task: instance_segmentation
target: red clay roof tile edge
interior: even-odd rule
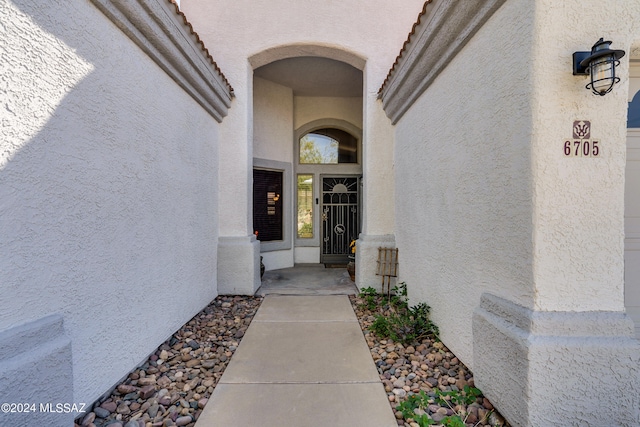
[[[382,92],[389,81],[391,77],[399,63],[399,62],[411,41],[412,36],[415,34],[416,28],[420,25],[422,18],[426,13],[428,4],[432,3],[432,0],[426,0],[423,6],[422,10],[419,14],[417,20],[413,25],[411,31],[408,36],[395,60],[384,81],[378,92],[378,97],[381,97]]]
[[[188,20],[186,16],[180,9],[178,3],[174,0],[166,0],[170,3],[174,5],[177,14],[182,17],[184,24],[189,27],[191,34],[195,36],[196,40],[200,45],[203,52],[213,66],[216,71],[221,77],[227,86],[229,90],[232,97],[235,91],[228,81],[226,77],[212,57],[204,43],[200,38],[200,37],[194,30],[192,24]]]

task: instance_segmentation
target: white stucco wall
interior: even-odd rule
[[[640,3],[507,0],[399,120],[396,135],[396,210],[397,240],[401,256],[401,278],[409,283],[409,296],[430,304],[443,341],[475,371],[476,383],[513,425],[531,426],[546,425],[637,425],[640,420],[638,381],[640,373],[640,347],[623,307],[623,213],[628,66],[625,57],[620,68],[621,84],[605,97],[596,96],[584,88],[588,78],[571,75],[571,54],[576,51],[588,51],[600,36],[614,41],[613,48],[629,51],[640,35]],[[596,158],[564,156],[563,142],[572,139],[573,122],[581,120],[591,121],[591,140],[599,140],[600,155]],[[590,396],[594,388],[601,390],[598,396]]]
[[[282,173],[291,175],[293,167],[293,119],[294,99],[292,89],[255,76],[253,86],[253,110],[254,114],[253,129],[253,151],[254,159],[260,159],[260,165],[265,166],[265,160],[287,163],[288,167]],[[289,229],[285,239],[288,243],[287,248],[278,250],[269,249],[261,243],[261,250],[260,255],[264,257],[263,262],[267,270],[292,267],[294,263],[294,254],[291,239],[290,221],[285,224]],[[285,188],[282,196],[286,202],[285,207],[290,210],[295,196],[292,186],[293,178],[284,176],[286,182],[290,182],[289,186]],[[281,170],[277,163],[273,163],[272,169]]]
[[[256,77],[254,81],[254,90],[253,108],[254,112],[253,151],[253,157],[291,163],[293,162],[293,91],[289,88],[272,82],[268,80]]]
[[[531,107],[526,98],[530,92],[529,67],[522,67],[522,58],[530,54],[529,38],[532,30],[531,10],[518,1],[502,7],[480,30],[398,123],[396,137],[396,170],[396,233],[401,265],[401,281],[406,281],[412,301],[426,301],[433,308],[433,319],[440,327],[443,341],[466,363],[472,364],[472,344],[471,317],[482,293],[490,290],[529,307],[532,303],[532,214],[530,161]],[[501,40],[499,50],[491,40]]]
[[[397,131],[396,164],[412,165],[396,171],[396,187],[404,190],[397,198],[398,246],[411,267],[402,270],[411,291],[411,282],[427,276],[429,280],[414,295],[435,305],[434,318],[445,326],[443,336],[451,333],[450,347],[470,363],[470,315],[482,292],[490,291],[526,307],[547,310],[621,310],[623,305],[622,279],[623,265],[621,233],[610,233],[611,228],[622,231],[624,151],[622,122],[627,118],[618,97],[627,97],[623,88],[605,97],[594,97],[588,90],[581,90],[587,79],[570,74],[571,52],[589,49],[596,39],[582,22],[577,34],[566,21],[568,16],[581,16],[584,3],[525,2],[509,1],[489,20],[399,122]],[[593,137],[606,143],[600,159],[565,158],[558,144],[571,137],[573,120],[592,120]],[[614,47],[628,50],[632,40],[626,33],[635,31],[629,26],[633,18],[622,23],[613,15],[597,25],[608,38],[615,40]],[[462,296],[469,304],[467,313],[453,315],[452,309]],[[627,6],[624,16],[635,16],[637,6]],[[492,47],[491,39],[501,40],[499,51]],[[464,72],[482,62],[475,75]],[[411,239],[416,230],[424,236],[423,240]]]
[[[0,138],[0,269],[3,275],[0,296],[0,331],[54,314],[61,314],[73,351],[73,400],[89,403],[96,399],[216,296],[217,194],[217,122],[89,2],[11,0],[0,3],[0,66],[3,79]]]
[[[332,97],[309,97],[297,96],[293,99],[295,104],[294,128],[297,129],[306,124],[317,120],[328,119],[336,119],[346,121],[361,129],[362,123],[363,106],[361,97],[352,97],[344,98]]]
[[[605,97],[595,96],[583,88],[588,77],[576,77],[566,72],[567,66],[557,59],[577,50],[588,51],[600,36],[614,42],[611,48],[628,50],[640,33],[640,3],[608,2],[616,12],[603,15],[595,11],[604,4],[597,1],[571,1],[560,4],[547,0],[540,1],[536,13],[537,35],[532,69],[534,78],[533,107],[535,112],[532,145],[532,167],[534,174],[534,237],[535,253],[534,268],[536,296],[535,307],[542,310],[623,311],[623,224],[625,152],[628,81],[628,56],[624,58],[620,69],[624,81]],[[565,158],[558,154],[557,141],[571,136],[572,120],[591,120],[592,138],[601,140],[602,156],[598,159]]]
[[[245,236],[253,233],[246,219],[251,217],[249,168],[251,158],[256,157],[245,141],[253,141],[253,112],[252,107],[253,69],[276,60],[297,56],[322,56],[348,63],[363,70],[364,81],[361,119],[365,145],[379,143],[390,144],[391,126],[377,102],[377,92],[424,4],[424,0],[408,0],[394,4],[391,9],[385,0],[368,1],[365,8],[361,1],[323,2],[314,0],[257,2],[252,0],[225,1],[182,0],[181,7],[207,45],[234,88],[236,98],[234,107],[222,125],[221,134],[221,157],[227,160],[221,167],[221,174],[229,184],[223,188],[220,201],[225,208],[220,217],[220,234],[227,236]],[[373,235],[393,233],[393,209],[389,203],[380,203],[392,197],[393,185],[384,179],[384,171],[392,169],[387,159],[376,161],[379,151],[371,151],[371,156],[363,159],[364,175],[369,170],[376,171],[365,182],[365,223]],[[375,271],[375,256],[370,261],[369,269]],[[387,131],[383,135],[378,134],[380,127]],[[375,192],[383,192],[383,196],[373,197]],[[338,117],[342,120],[349,120],[353,113],[349,113],[349,118]],[[303,124],[296,118],[295,127]],[[229,272],[228,277],[239,277]]]

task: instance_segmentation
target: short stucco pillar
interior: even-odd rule
[[[252,118],[252,70],[244,60],[229,69],[238,77],[235,86],[236,92],[235,104],[221,125],[220,163],[219,167],[220,173],[219,191],[220,233],[218,244],[217,281],[219,294],[253,295],[260,286],[260,245],[253,233],[252,218],[253,159],[252,142],[253,135]]]
[[[364,140],[363,147],[363,196],[362,200],[363,220],[363,227],[357,243],[356,262],[356,284],[359,289],[370,287],[381,290],[381,276],[376,276],[378,255],[378,248],[383,247],[396,248],[394,231],[395,211],[395,187],[393,167],[393,158],[394,144],[393,127],[385,115],[381,104],[372,91],[365,90]],[[364,73],[366,83],[372,80],[371,73],[375,74],[375,65],[369,62]],[[398,255],[400,266],[402,262],[401,254]],[[394,278],[391,287],[395,285]]]
[[[223,237],[219,238],[218,249],[218,293],[222,295],[252,295],[256,292],[260,285],[260,250],[259,243],[254,235],[244,237]]]
[[[30,426],[34,425],[61,426],[73,424],[73,418],[83,416],[90,411],[87,402],[74,402],[73,371],[71,341],[65,330],[63,317],[59,314],[54,314],[0,332],[0,402],[3,406],[0,412],[0,426]]]
[[[473,326],[474,356],[474,375],[476,384],[513,426],[640,426],[640,396],[638,382],[640,375],[640,342],[633,338],[633,322],[622,312],[596,312],[544,311],[532,310],[490,294],[484,294],[480,306],[474,313]]]

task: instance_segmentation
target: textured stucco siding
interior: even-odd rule
[[[307,97],[298,96],[294,98],[295,100],[295,106],[294,127],[297,129],[304,125],[317,120],[328,119],[337,119],[346,121],[361,129],[362,127],[362,98],[358,97],[339,98],[335,97]]]
[[[401,279],[408,282],[410,296],[430,304],[444,342],[475,371],[476,383],[513,425],[637,426],[640,421],[638,384],[640,347],[623,304],[624,185],[628,57],[620,67],[621,84],[603,98],[584,89],[587,78],[571,74],[571,56],[574,51],[589,50],[600,36],[614,41],[613,48],[630,51],[640,35],[640,4],[636,2],[523,1],[509,0],[491,17],[398,122],[396,137],[396,235],[402,262]],[[563,141],[573,139],[573,122],[581,120],[591,121],[591,139],[600,141],[598,158],[564,156]],[[617,12],[603,15],[598,12],[609,6]]]
[[[0,114],[2,125],[0,143],[0,270],[3,276],[0,297],[0,331],[53,314],[60,314],[73,351],[73,397],[76,402],[89,402],[96,399],[216,296],[217,194],[217,122],[89,2],[19,0],[0,3],[0,65],[3,78]]]
[[[471,314],[479,302],[482,293],[490,290],[525,306],[531,306],[532,290],[532,207],[530,162],[531,106],[528,100],[532,89],[527,58],[531,53],[532,9],[528,2],[509,2],[496,12],[403,117],[397,125],[395,157],[396,197],[396,240],[400,250],[401,280],[406,281],[412,302],[425,301],[433,308],[433,319],[440,327],[443,341],[465,362],[472,365]]]
[[[532,157],[534,212],[534,244],[535,308],[547,311],[608,311],[622,311],[624,306],[623,298],[624,176],[628,81],[628,61],[631,44],[640,36],[640,2],[562,1],[540,0],[535,11],[536,30],[534,59],[531,63],[534,78],[533,109],[535,113],[532,132]],[[612,48],[628,51],[620,66],[621,84],[605,97],[595,96],[584,88],[588,78],[574,76],[567,72],[572,52],[580,50],[588,51],[600,36],[613,41]],[[563,157],[559,143],[572,136],[571,129],[573,120],[591,120],[591,137],[600,141],[601,156],[596,159]],[[597,11],[603,7],[613,12],[603,15]]]
[[[257,158],[292,163],[293,159],[293,144],[292,140],[293,130],[293,94],[290,88],[256,77],[254,81],[253,91],[254,95],[253,104],[254,115],[253,130],[253,157]]]
[[[294,148],[292,143],[294,98],[292,89],[261,78],[255,77],[253,87],[253,110],[254,114],[253,129],[253,146],[254,166],[267,167],[283,171],[285,188],[282,196],[285,203],[284,212],[285,226],[285,240],[288,244],[285,249],[261,248],[261,253],[265,267],[269,270],[290,267],[294,266],[294,254],[291,239],[292,225],[286,219],[290,216],[295,196],[293,185],[295,181],[291,175],[294,152]],[[256,159],[260,159],[260,163],[256,165]],[[286,185],[287,181],[289,185],[287,189]],[[286,165],[286,170],[282,169]]]
[[[246,219],[251,213],[250,198],[244,196],[250,188],[247,184],[249,175],[247,159],[255,157],[246,146],[246,141],[253,141],[250,125],[253,121],[252,98],[252,68],[291,56],[323,56],[344,61],[364,71],[362,130],[365,135],[365,144],[392,146],[391,128],[376,99],[378,90],[423,6],[424,0],[409,0],[396,4],[391,9],[385,0],[368,1],[365,7],[357,1],[327,2],[313,0],[257,2],[253,0],[240,0],[235,2],[190,0],[181,2],[181,6],[206,44],[216,46],[212,53],[234,88],[236,104],[222,124],[221,139],[234,142],[229,147],[221,146],[221,156],[230,160],[222,166],[222,175],[229,178],[230,187],[221,194],[221,203],[229,210],[221,213],[221,233],[228,235],[240,235],[252,233]],[[371,187],[371,196],[365,198],[366,226],[374,233],[391,233],[393,226],[393,209],[383,203],[393,190],[392,184],[372,175],[365,183],[365,196]],[[363,158],[364,168],[375,161]],[[379,187],[388,190],[377,196]],[[375,127],[384,128],[385,132],[379,133]],[[375,170],[376,164],[371,164],[371,170]]]
[[[345,62],[363,71],[362,119],[363,149],[362,164],[364,177],[363,194],[363,233],[383,235],[393,234],[393,208],[389,201],[393,196],[392,170],[393,130],[377,99],[377,92],[424,4],[424,0],[404,0],[392,6],[384,0],[330,2],[313,0],[276,0],[265,2],[250,0],[225,1],[217,0],[189,0],[181,2],[181,7],[207,46],[216,46],[211,52],[234,88],[235,104],[223,122],[220,131],[220,157],[225,159],[220,168],[220,176],[224,178],[221,188],[220,205],[224,207],[220,215],[220,236],[234,236],[244,243],[243,266],[259,258],[250,252],[259,250],[257,243],[250,243],[245,239],[252,234],[251,174],[254,136],[253,85],[253,69],[277,60],[300,56],[319,56]],[[229,281],[228,288],[233,288],[236,282],[247,282],[246,269],[232,269],[233,263],[219,263],[219,283]],[[369,271],[375,271],[375,255],[357,262]],[[312,260],[310,251],[302,250],[305,256],[299,259]],[[253,271],[257,277],[258,265],[254,265]],[[259,280],[252,286],[259,287]],[[348,117],[337,118],[349,121]]]
[[[520,427],[555,426],[617,426],[634,427],[640,425],[640,342],[633,337],[633,321],[622,312],[584,312],[534,311],[493,295],[485,294],[474,314],[474,377],[477,385],[512,425]]]

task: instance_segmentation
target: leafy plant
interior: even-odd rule
[[[390,305],[396,309],[408,309],[408,302],[407,304],[408,299],[407,295],[408,295],[406,282],[403,282],[396,286],[392,290],[392,294],[390,297]]]
[[[421,339],[430,335],[439,335],[439,328],[430,320],[430,307],[425,303],[420,303],[415,306],[409,308],[409,316],[412,320],[412,326],[416,335],[416,339]]]
[[[361,288],[360,295],[361,296],[374,296],[374,297],[378,295],[376,290],[375,289],[371,287],[366,287],[368,288]]]
[[[466,427],[465,423],[460,416],[456,415],[452,415],[454,416],[448,416],[441,420],[441,424],[446,427]]]
[[[435,424],[435,421],[425,414],[421,414],[423,415],[414,415],[413,418],[416,423],[418,423],[419,427],[426,427]]]
[[[416,412],[424,412],[424,410],[427,406],[429,402],[429,397],[423,390],[419,394],[411,395],[404,401],[395,407],[402,413],[405,420],[412,419],[421,427],[429,426],[435,424],[435,421],[429,417],[426,413],[420,414]]]
[[[381,312],[387,310],[387,315],[378,314],[370,327],[371,331],[380,337],[407,344],[413,343],[429,336],[436,336],[439,332],[438,328],[430,320],[430,307],[425,303],[420,303],[410,308],[408,303],[406,282],[402,282],[392,289],[393,293],[387,305],[379,307]],[[363,306],[370,310],[375,310],[382,298],[373,287],[362,288],[359,296],[365,300]]]
[[[462,392],[458,391],[453,391],[443,392],[437,389],[435,390],[436,396],[436,402],[441,405],[445,405],[453,410],[451,403],[453,403],[453,406],[462,405],[466,406],[476,402],[478,397],[482,396],[481,391],[477,388],[466,385]]]
[[[445,417],[442,421],[443,426],[448,427],[465,427],[465,422],[468,416],[463,410],[456,411],[456,408],[465,407],[475,402],[482,394],[478,388],[467,386],[464,387],[463,391],[455,391],[443,392],[437,389],[435,390],[436,396],[435,401],[442,406],[447,406],[457,414]],[[479,421],[476,426],[480,424]]]
[[[426,337],[432,335],[437,335],[439,331],[436,325],[433,324],[429,318],[430,307],[423,302],[413,307],[407,307],[398,309],[387,316],[377,315],[373,323],[370,328],[375,334],[381,337],[390,338],[394,341],[406,344],[421,340]]]
[[[385,317],[381,315],[377,315],[374,320],[374,321],[370,327],[371,331],[377,335],[381,337],[390,337],[393,339],[392,334],[393,336],[393,330],[390,320]]]
[[[377,297],[378,295],[375,289],[371,287],[362,288],[359,296],[365,299],[365,303],[364,305],[367,309],[372,310],[376,309],[377,303]]]

